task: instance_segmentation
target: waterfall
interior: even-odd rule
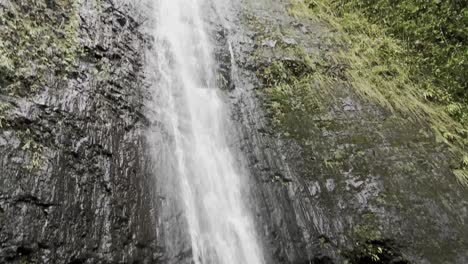
[[[229,128],[229,109],[223,100],[223,93],[216,85],[216,64],[213,54],[214,47],[210,40],[203,17],[208,12],[214,12],[230,1],[221,4],[215,0],[158,0],[155,5],[154,16],[156,26],[154,30],[155,43],[153,64],[157,77],[155,85],[155,99],[152,107],[159,117],[171,139],[170,147],[165,160],[172,162],[171,169],[166,169],[160,173],[176,182],[175,187],[167,191],[177,195],[182,204],[188,227],[194,263],[213,264],[249,264],[264,263],[261,248],[257,241],[253,221],[245,200],[245,172],[228,144]]]

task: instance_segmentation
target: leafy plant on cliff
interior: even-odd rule
[[[454,118],[460,121],[467,122],[468,114],[468,81],[467,77],[468,67],[468,2],[459,0],[442,1],[438,0],[334,0],[330,2],[337,8],[339,16],[343,16],[347,13],[358,12],[364,13],[370,22],[377,24],[389,35],[400,40],[408,56],[404,58],[414,66],[409,69],[414,78],[428,78],[424,92],[427,99],[445,104],[448,112]]]
[[[439,44],[431,42],[430,31],[426,29],[405,38],[396,36],[393,31],[382,24],[366,17],[371,15],[364,12],[371,12],[357,4],[364,1],[353,0],[349,1],[333,0],[291,0],[289,11],[291,15],[299,19],[307,19],[324,21],[338,33],[331,36],[335,49],[332,55],[333,59],[343,66],[344,72],[344,77],[361,96],[377,103],[390,111],[405,117],[414,119],[415,122],[428,123],[432,126],[439,140],[449,145],[452,153],[458,159],[453,166],[453,171],[459,182],[463,185],[468,186],[468,173],[467,166],[463,164],[463,157],[467,157],[468,149],[468,132],[466,118],[467,113],[465,72],[467,50],[465,42],[457,42],[455,34],[465,34],[455,30],[452,36],[455,40],[450,41],[454,46],[443,48]],[[416,36],[427,36],[431,43],[431,49],[440,49],[438,53],[419,53],[407,42]],[[408,1],[376,1],[366,1],[370,7],[375,3],[399,3]],[[380,8],[381,12],[399,12],[398,9]],[[448,53],[456,57],[444,61]],[[432,11],[428,11],[430,16],[435,18],[436,14]],[[404,30],[416,30],[411,25]],[[449,74],[453,74],[453,78],[449,78]],[[433,36],[434,41],[439,37]],[[324,75],[330,75],[328,71]]]

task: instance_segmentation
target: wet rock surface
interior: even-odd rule
[[[277,61],[292,69],[287,73],[301,77],[304,70],[301,66],[302,58],[289,51],[298,49],[322,60],[334,46],[327,37],[335,33],[319,21],[293,19],[288,13],[288,1],[242,1],[237,29],[231,39],[239,74],[231,97],[235,106],[234,117],[242,128],[243,139],[239,147],[246,153],[252,174],[252,197],[258,203],[255,209],[260,232],[271,263],[467,263],[468,229],[468,192],[459,185],[452,173],[452,157],[447,147],[439,142],[424,121],[412,119],[398,113],[390,113],[378,105],[358,95],[347,82],[343,65],[331,64],[327,68],[339,82],[331,87],[318,83],[309,87],[318,106],[305,117],[291,114],[284,124],[286,129],[276,127],[266,83],[273,80],[264,80],[260,72]],[[318,69],[305,69],[312,73]]]
[[[8,93],[5,87],[1,87],[0,101],[3,106],[0,139],[0,263],[153,263],[160,257],[159,240],[154,230],[156,216],[152,190],[153,179],[147,157],[144,131],[147,121],[142,113],[143,91],[147,86],[143,81],[143,63],[146,38],[139,28],[143,20],[137,8],[123,1],[75,1],[77,12],[77,35],[74,44],[78,54],[64,74],[58,69],[48,69],[46,76],[35,92],[29,91],[20,95]],[[6,13],[14,1],[0,1],[2,12]],[[47,12],[48,16],[54,16],[55,8],[36,3]],[[59,24],[51,24],[52,27],[60,28]]]
[[[302,75],[301,58],[284,51],[299,46],[309,53],[324,54],[333,48],[326,37],[333,33],[326,26],[314,21],[299,21],[288,16],[286,0],[244,0],[233,4],[234,19],[229,30],[213,22],[213,40],[218,44],[214,53],[219,63],[219,83],[232,107],[232,117],[236,124],[232,131],[233,146],[244,154],[251,176],[250,197],[259,235],[265,247],[266,263],[468,263],[468,195],[451,174],[451,155],[443,144],[439,143],[425,124],[388,111],[356,94],[343,77],[343,65],[331,65],[330,70],[343,82],[332,87],[311,86],[321,106],[311,113],[307,123],[290,122],[296,134],[288,135],[275,126],[265,90],[265,82],[259,72],[277,60],[295,69],[294,74]],[[77,59],[65,73],[58,71],[50,72],[36,92],[13,95],[2,88],[12,80],[0,81],[0,263],[191,263],[191,253],[184,220],[177,202],[165,196],[160,185],[171,182],[169,175],[154,175],[154,166],[164,166],[164,157],[151,159],[152,153],[162,153],[147,146],[163,147],[169,137],[144,108],[148,100],[151,80],[144,68],[144,52],[152,41],[140,27],[146,20],[140,8],[121,1],[82,1],[78,6]],[[158,135],[149,145],[145,136],[149,127]],[[0,1],[3,12],[8,1]]]

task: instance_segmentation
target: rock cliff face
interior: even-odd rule
[[[468,261],[468,227],[468,192],[457,183],[452,173],[452,157],[446,146],[438,141],[424,121],[397,113],[391,113],[381,106],[357,94],[346,78],[346,65],[341,65],[329,57],[332,50],[340,49],[330,36],[336,33],[318,20],[302,20],[291,17],[288,12],[289,1],[245,0],[240,7],[237,31],[232,38],[238,68],[234,91],[231,95],[237,119],[244,135],[241,147],[247,154],[254,182],[253,195],[258,204],[256,211],[267,254],[273,258],[269,263],[410,263],[464,263]],[[333,82],[323,82],[319,75],[321,71],[333,76]],[[281,86],[284,80],[295,82],[291,91]],[[300,105],[304,100],[292,101],[302,96],[310,98],[310,105]],[[304,54],[312,58],[312,63],[304,63]],[[276,125],[280,106],[281,125]],[[283,96],[293,98],[284,104]]]
[[[142,12],[145,8],[125,1],[36,1],[28,5],[16,0],[0,0],[0,10],[2,37],[0,75],[0,263],[189,263],[191,254],[180,210],[159,191],[169,176],[154,174],[154,163],[145,134],[148,129],[159,130],[144,107],[148,101],[151,78],[144,67],[145,53],[152,43],[142,26],[147,19]],[[295,20],[287,12],[288,1],[258,0],[243,0],[233,3],[234,20],[229,31],[213,23],[216,52],[224,82],[226,100],[231,103],[233,120],[237,124],[234,138],[240,138],[235,146],[245,157],[251,173],[251,200],[259,234],[265,246],[266,263],[446,263],[468,263],[468,194],[451,175],[451,155],[424,123],[386,111],[383,107],[358,95],[344,78],[336,85],[309,85],[318,105],[305,116],[290,115],[287,128],[276,126],[264,72],[275,62],[281,62],[287,74],[301,77],[303,60],[296,51],[298,47],[305,52],[325,56],[334,46],[327,39],[334,32],[319,22]],[[11,45],[34,52],[30,54],[8,48],[4,36],[13,36]],[[344,74],[341,66],[332,64],[326,66],[339,77]],[[30,43],[44,44],[36,47],[26,41],[16,43],[14,39],[25,39],[31,36]],[[40,21],[36,13],[45,14],[46,19]],[[229,49],[229,42],[233,48],[233,61]],[[34,55],[49,58],[45,62]],[[174,243],[167,245],[169,235]],[[157,148],[157,139],[151,145]],[[31,22],[18,22],[20,18]]]
[[[154,231],[155,215],[152,204],[151,176],[147,159],[143,128],[146,121],[142,113],[143,92],[145,88],[143,70],[145,39],[139,28],[143,20],[135,7],[120,1],[25,1],[0,1],[0,17],[9,21],[0,25],[4,33],[14,25],[13,38],[22,38],[25,48],[38,54],[26,54],[26,66],[32,68],[32,73],[21,76],[9,76],[3,70],[0,100],[2,105],[0,143],[0,263],[149,263],[158,258],[157,239]],[[60,46],[67,37],[66,25],[71,25],[70,32],[77,32],[66,45],[67,51],[73,50],[74,54],[67,65],[59,64],[66,59]],[[8,50],[2,45],[2,54],[13,59],[21,54],[7,54]],[[2,43],[14,41],[2,35]],[[34,91],[29,90],[31,82],[38,86]],[[18,61],[13,67],[19,70],[23,65]],[[13,80],[18,82],[16,90],[12,90]],[[33,56],[46,56],[46,62]]]

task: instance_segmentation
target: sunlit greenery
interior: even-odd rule
[[[407,53],[406,61],[415,67],[410,68],[412,74],[416,78],[426,78],[431,81],[426,84],[424,94],[427,100],[444,103],[448,112],[452,117],[460,121],[467,122],[468,114],[468,7],[468,2],[460,0],[347,0],[333,0],[328,2],[335,7],[339,16],[343,16],[347,13],[360,12],[364,14],[370,22],[378,24],[384,29],[385,33],[400,40]]]
[[[290,0],[289,14],[298,19],[314,20],[318,23],[324,22],[337,34],[331,34],[330,39],[335,50],[330,55],[337,65],[341,65],[345,80],[364,98],[374,101],[388,110],[406,118],[412,118],[416,122],[429,123],[440,141],[446,143],[456,158],[453,171],[459,182],[468,187],[468,167],[463,160],[467,157],[468,149],[466,74],[466,47],[466,10],[461,3],[445,4],[428,1],[365,1],[353,0],[349,1],[339,0]],[[336,76],[327,76],[334,71],[325,71],[321,78],[336,79]],[[409,9],[419,14],[416,18],[405,14]],[[430,33],[437,28],[435,24],[439,24],[438,29],[443,31]],[[423,25],[417,30],[418,24],[433,23],[429,25]],[[423,22],[432,16],[432,22]],[[307,98],[299,94],[297,98]],[[459,10],[453,10],[457,5]],[[283,87],[284,83],[276,87]],[[441,37],[446,39],[443,43]]]

